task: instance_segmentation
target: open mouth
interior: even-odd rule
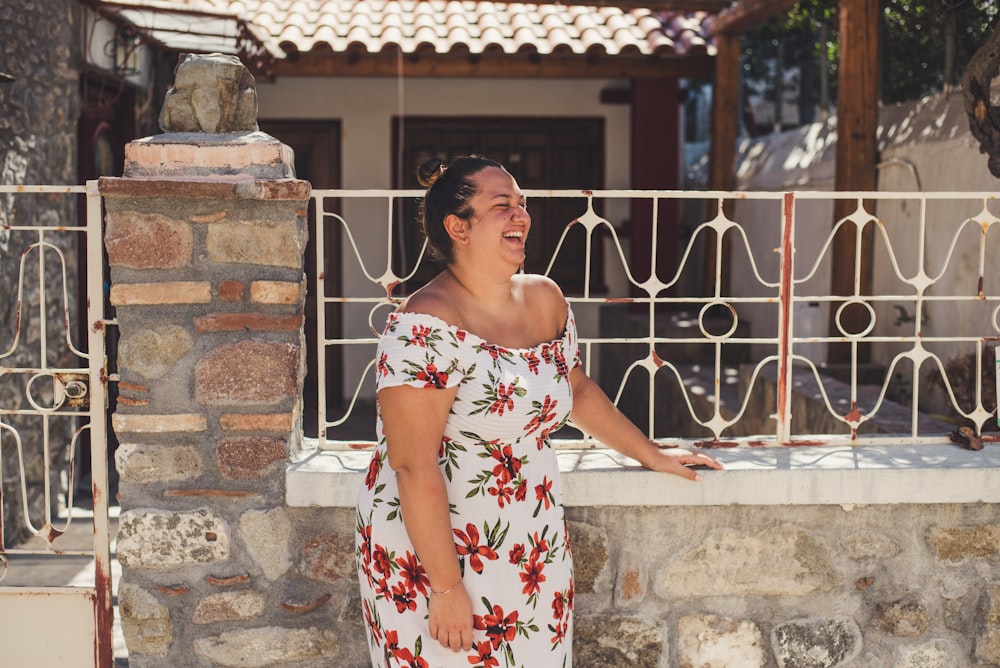
[[[523,236],[523,232],[519,231],[513,231],[509,232],[505,232],[503,235],[503,238],[508,239],[516,239],[520,240]]]

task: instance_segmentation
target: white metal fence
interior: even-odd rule
[[[105,336],[104,297],[101,200],[95,180],[83,186],[0,186],[0,306],[7,317],[0,319],[0,599],[3,654],[13,664],[112,665],[112,605],[106,416],[108,371],[105,358]],[[60,572],[60,563],[85,572],[81,586],[45,580],[53,571]],[[5,544],[5,522],[19,518],[18,533],[30,534],[25,543]],[[67,536],[71,526],[83,524],[92,543],[80,545]],[[39,643],[40,636],[58,628],[59,642]],[[76,484],[87,468],[86,483]],[[86,491],[84,501],[73,494]]]
[[[1000,335],[1000,272],[989,270],[1000,249],[995,193],[799,193],[639,191],[525,191],[530,208],[540,197],[574,201],[577,212],[568,220],[533,220],[532,234],[544,224],[563,230],[542,270],[550,270],[571,234],[585,234],[587,253],[577,259],[582,279],[568,296],[581,323],[580,342],[585,365],[623,409],[655,438],[721,446],[738,437],[761,435],[745,442],[765,445],[828,442],[940,442],[956,426],[967,423],[977,435],[995,428],[996,402],[993,348]],[[318,317],[320,414],[320,447],[331,449],[362,447],[371,439],[343,436],[345,426],[371,404],[373,351],[388,312],[399,302],[424,255],[406,263],[398,225],[415,223],[398,217],[423,192],[400,190],[323,190],[312,193],[321,222],[316,228],[319,274],[314,287],[322,314],[338,309],[342,332],[327,332],[328,317]],[[652,232],[647,249],[629,243],[627,217],[634,202],[652,213]],[[340,350],[346,399],[342,405],[327,399],[324,356]],[[831,295],[831,276],[852,266],[847,294]],[[330,234],[341,235],[340,257],[321,256]],[[820,409],[820,418],[799,416],[795,396]],[[838,199],[849,201],[852,213],[834,222],[833,203]],[[638,276],[632,267],[643,252],[652,269],[650,277]],[[579,436],[567,431],[559,447],[579,447]],[[836,234],[847,234],[849,251],[835,251]],[[668,209],[680,222],[670,227],[656,217]],[[663,238],[661,229],[682,229],[683,237]],[[679,413],[691,425],[679,431],[674,427]],[[340,274],[339,290],[325,277]],[[825,363],[832,351],[842,363]],[[599,273],[607,277],[601,286],[592,278]]]

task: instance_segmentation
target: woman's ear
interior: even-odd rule
[[[468,221],[454,214],[450,214],[443,220],[443,225],[445,230],[454,243],[463,244],[467,243],[468,239],[469,226]]]

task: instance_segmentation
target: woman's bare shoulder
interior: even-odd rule
[[[525,298],[525,303],[532,312],[538,314],[544,314],[552,329],[557,332],[561,331],[565,323],[567,315],[567,302],[561,289],[556,282],[546,276],[535,274],[519,275],[518,279],[521,284]]]
[[[419,289],[410,296],[397,308],[397,312],[404,312],[430,315],[452,325],[458,324],[460,320],[458,312],[454,305],[454,301],[443,286],[437,281],[433,280]]]
[[[563,307],[565,303],[565,297],[557,283],[548,277],[538,274],[522,274],[516,276],[528,301],[544,307]]]

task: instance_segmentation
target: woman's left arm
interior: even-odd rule
[[[674,474],[692,480],[702,480],[700,475],[689,465],[703,465],[713,469],[722,469],[723,465],[714,458],[706,454],[678,448],[661,448],[633,424],[613,403],[596,383],[588,377],[581,367],[577,366],[569,373],[573,391],[573,408],[571,414],[572,422],[598,441],[639,462],[647,469]]]

